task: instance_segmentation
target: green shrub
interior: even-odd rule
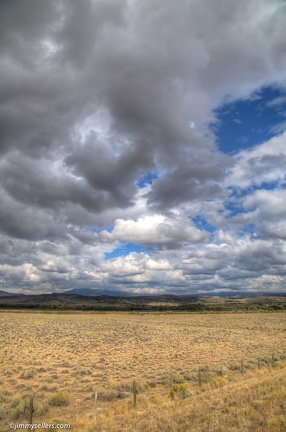
[[[0,420],[4,419],[6,415],[6,410],[4,406],[2,406],[4,405],[0,406]]]
[[[70,402],[70,396],[68,392],[64,391],[60,391],[56,393],[49,398],[49,404],[52,406],[68,406]]]
[[[177,398],[182,399],[188,398],[191,394],[190,388],[185,384],[175,384],[171,390],[170,393],[170,397],[173,399],[175,399],[175,397],[179,397]]]
[[[18,398],[14,398],[11,403],[11,407],[13,407],[13,408],[19,405],[20,401],[20,399]]]
[[[16,407],[15,410],[12,411],[12,419],[15,420],[21,417],[28,418],[30,409],[30,400],[29,396],[24,396],[23,398],[18,401],[18,404],[15,399],[14,406]]]
[[[158,405],[164,403],[164,400],[162,396],[158,395],[152,395],[150,398],[151,403],[155,404],[153,405]]]
[[[225,386],[227,383],[228,385],[228,380],[224,377],[215,377],[217,378],[213,378],[210,382],[211,386],[215,388],[219,388]]]
[[[150,390],[150,387],[148,383],[146,382],[137,382],[137,391],[140,392],[146,392]]]
[[[37,402],[37,400],[34,404],[34,413],[39,416],[43,415],[47,413],[49,409],[49,405],[48,401],[41,402]]]

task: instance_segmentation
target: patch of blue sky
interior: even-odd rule
[[[240,214],[244,213],[243,202],[243,198],[253,193],[258,190],[264,190],[271,191],[276,190],[279,184],[276,180],[272,182],[264,182],[258,185],[252,184],[251,187],[241,189],[236,187],[234,188],[229,188],[231,192],[229,197],[224,203],[224,210],[221,210],[220,213],[224,213],[224,218],[228,219]],[[283,185],[279,187],[283,187]]]
[[[274,181],[272,182],[263,182],[259,185],[252,185],[252,186],[251,190],[255,191],[256,190],[274,190],[278,188],[279,184],[279,182],[278,181]]]
[[[195,216],[197,217],[191,217],[191,218],[197,229],[201,230],[209,231],[207,232],[212,233],[216,231],[217,229],[214,225],[210,224],[204,217],[200,216]]]
[[[236,233],[237,237],[245,237],[246,235],[250,235],[251,237],[255,237],[256,229],[255,225],[251,223],[252,224],[247,224],[245,225]]]
[[[96,227],[94,227],[89,229],[89,228],[86,230],[97,234],[102,230]]]
[[[149,253],[146,247],[141,245],[125,242],[127,243],[122,243],[119,247],[115,249],[111,252],[105,253],[105,260],[108,260],[120,257],[123,257],[128,255],[133,252],[140,253],[144,253],[149,254]]]
[[[244,234],[247,233],[248,233],[252,235],[256,233],[256,228],[255,224],[251,223],[249,224],[248,224],[244,226],[242,231],[240,232]]]
[[[235,198],[235,199],[244,197],[249,194],[254,192],[257,190],[268,190],[266,191],[274,190],[280,187],[284,188],[284,184],[277,180],[270,182],[252,183],[251,186],[244,187],[232,186],[227,189],[230,191],[230,199]]]
[[[233,198],[235,197],[231,197],[230,199],[225,201],[224,204],[224,209],[220,211],[219,212],[219,213],[223,213],[225,218],[228,219],[238,215],[239,214],[243,213],[242,200],[236,199]]]
[[[110,233],[111,233],[114,228],[114,226],[107,226],[102,228],[94,227],[89,230],[89,231],[93,232],[97,234],[104,230]]]
[[[276,87],[266,87],[246,100],[240,100],[224,104],[214,111],[218,120],[219,121],[211,126],[217,138],[217,142],[219,149],[226,153],[233,154],[243,149],[255,146],[268,140],[275,135],[280,132],[279,125],[285,124],[286,116],[286,96],[285,89],[281,89]]]
[[[147,185],[151,185],[155,179],[156,180],[159,176],[158,173],[154,172],[146,171],[142,172],[141,172],[139,179],[136,181],[136,185],[140,188],[143,188],[147,186]]]
[[[243,206],[244,198],[258,190],[264,190],[271,191],[276,189],[274,185],[276,182],[271,183],[264,183],[258,186],[252,186],[248,188],[243,189],[237,188],[233,188],[230,195],[228,199],[224,201],[224,209],[220,210],[219,213],[223,214],[225,219],[230,219],[236,216],[241,215],[245,213],[245,209]],[[252,211],[249,208],[247,212]]]

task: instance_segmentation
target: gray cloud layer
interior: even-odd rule
[[[283,168],[281,148],[271,144],[268,154],[259,146],[254,166],[248,154],[242,153],[235,158],[221,153],[215,145],[215,136],[208,126],[215,121],[214,109],[226,101],[246,98],[266,85],[286,86],[285,26],[286,6],[283,0],[244,0],[239,2],[192,0],[177,2],[173,0],[85,0],[15,1],[2,0],[0,7],[0,63],[1,75],[0,98],[0,230],[1,234],[0,267],[2,287],[37,287],[50,290],[56,287],[113,285],[121,289],[126,281],[143,288],[164,286],[168,280],[174,288],[179,285],[198,288],[223,286],[237,268],[248,272],[249,261],[239,248],[233,226],[237,226],[239,220],[229,220],[223,211],[210,209],[210,203],[221,208],[229,193],[228,187],[244,187],[245,181],[250,185],[267,176],[263,170],[266,166],[274,180],[280,181]],[[245,199],[241,223],[257,223],[257,236],[264,242],[280,242],[285,240],[285,227],[267,224],[264,200],[273,200],[274,195],[257,192]],[[104,254],[116,248],[122,241],[159,248],[152,259],[137,253],[111,262],[104,261]],[[205,231],[196,228],[189,217],[201,216],[222,229],[219,248]],[[156,179],[142,190],[138,188],[138,179],[149,172],[156,173]],[[225,255],[222,237],[228,239],[228,245],[236,244],[231,261]],[[257,239],[247,238],[256,258],[259,254],[254,246]],[[285,244],[275,243],[278,257]],[[259,206],[255,214],[248,211],[250,205]],[[258,270],[251,279],[259,281],[261,274]],[[196,247],[200,250],[201,256],[192,256]],[[281,201],[283,193],[278,190],[275,197]],[[201,274],[201,281],[192,278]],[[279,268],[284,272],[284,260]],[[109,231],[98,232],[108,226]]]

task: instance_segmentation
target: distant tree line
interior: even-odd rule
[[[90,305],[86,304],[82,305],[65,305],[43,304],[32,304],[28,305],[18,304],[11,305],[0,302],[0,309],[14,309],[46,310],[67,311],[102,311],[143,312],[217,312],[262,311],[282,311],[286,310],[286,303],[276,303],[272,304],[266,303],[257,303],[245,305],[246,304],[207,304],[198,302],[172,305],[157,305],[136,303],[131,305],[126,304],[122,305]]]

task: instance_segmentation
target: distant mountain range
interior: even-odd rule
[[[76,288],[66,291],[65,291],[60,294],[71,294],[75,295],[94,296],[100,296],[104,295],[111,296],[122,296],[124,297],[135,296],[137,295],[132,293],[121,291],[105,290],[94,288],[86,289],[82,288]]]
[[[172,294],[152,295],[139,295],[135,296],[125,292],[90,289],[75,289],[60,293],[42,294],[25,294],[9,293],[4,291],[0,291],[0,309],[37,309],[60,310],[82,310],[105,311],[187,311],[195,312],[206,311],[257,310],[286,310],[286,294],[279,293],[273,294],[252,294],[232,293],[228,297],[226,292],[221,295],[176,295]]]
[[[25,294],[17,293],[11,293],[4,291],[0,290],[0,297],[15,296],[22,296]]]
[[[234,298],[266,296],[286,296],[286,292],[282,293],[283,292],[258,292],[254,293],[246,291],[228,291],[215,293],[211,292],[188,294],[178,294],[168,293],[159,295],[157,294],[147,294],[132,293],[124,291],[107,290],[95,288],[76,288],[65,291],[41,294],[13,293],[1,290],[0,291],[0,297],[29,296],[29,297],[33,296],[37,297],[42,296],[63,296],[68,295],[90,297],[99,297],[103,296],[114,297],[125,297],[141,299],[147,299],[151,298],[156,299],[172,298],[173,300],[203,297],[229,297]]]
[[[133,293],[122,291],[107,290],[95,288],[76,288],[70,290],[55,294],[73,295],[92,296],[101,296],[122,297],[126,297],[147,298],[151,297],[156,298],[168,297],[177,298],[204,297],[240,297],[273,296],[286,296],[286,292],[284,293],[279,292],[275,293],[271,292],[257,292],[255,293],[247,291],[227,291],[215,293],[211,292],[199,293],[189,294],[191,293],[181,294],[167,293],[159,295],[157,294],[147,294]]]

